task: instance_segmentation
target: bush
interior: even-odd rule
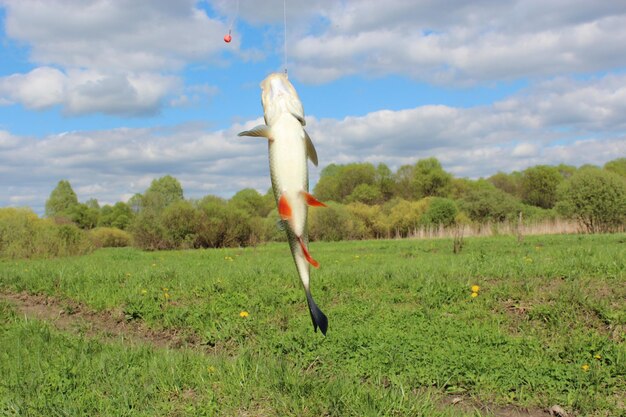
[[[427,210],[429,199],[422,199],[418,201],[393,200],[386,205],[384,210],[387,214],[387,227],[397,236],[405,237],[416,231],[419,227],[422,221],[422,217]]]
[[[309,233],[311,240],[339,241],[342,240],[355,239],[355,223],[345,206],[341,204],[333,202],[328,202],[326,208],[309,211]]]
[[[617,174],[595,168],[586,168],[578,171],[559,188],[559,201],[557,205],[557,211],[563,215],[577,219],[581,226],[589,233],[617,231],[626,221],[626,181]]]
[[[346,206],[346,208],[354,221],[360,233],[362,239],[369,239],[385,235],[385,231],[379,231],[377,226],[378,218],[381,214],[381,207],[377,205],[372,206],[361,203],[353,203]]]
[[[473,221],[481,223],[490,221],[497,222],[516,219],[519,214],[521,204],[512,196],[487,182],[479,180],[467,191],[465,196],[459,201],[460,207]]]
[[[109,247],[124,247],[131,246],[132,242],[132,237],[129,233],[117,228],[107,227],[99,227],[89,231],[89,238],[95,248]]]
[[[428,207],[422,218],[421,223],[436,226],[442,225],[445,227],[449,227],[455,224],[455,220],[458,213],[458,210],[454,201],[446,198],[432,198]]]
[[[196,230],[198,229],[197,224],[197,211],[189,201],[181,200],[171,204],[163,210],[159,220],[163,228],[168,248],[184,248],[186,249],[195,247],[195,243],[197,238]]]
[[[85,233],[73,224],[57,224],[49,219],[41,219],[29,209],[3,208],[0,212],[0,257],[7,258],[30,258],[63,256],[84,254],[91,250],[92,246]]]
[[[166,249],[168,248],[164,230],[160,223],[157,215],[152,211],[144,210],[135,216],[134,220],[130,227],[134,243],[140,248],[147,250],[153,250]]]

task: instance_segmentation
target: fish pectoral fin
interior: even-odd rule
[[[281,218],[281,219],[286,221],[292,217],[292,210],[286,197],[285,194],[282,194],[278,202],[278,211]]]
[[[271,140],[271,135],[269,126],[265,125],[258,125],[250,130],[241,132],[237,135],[240,136],[263,137],[267,138]]]
[[[318,268],[319,268],[319,262],[312,258],[306,246],[301,237],[298,236],[298,240],[303,254],[308,263],[312,265],[313,267]]]
[[[314,166],[318,166],[318,158],[316,150],[313,144],[311,139],[305,129],[304,131],[305,139],[307,155],[310,160],[314,165]]]
[[[311,206],[320,207],[328,207],[323,203],[317,200],[314,196],[307,192],[303,191],[300,192],[303,196],[307,205]]]

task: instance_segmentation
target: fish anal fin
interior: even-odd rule
[[[278,211],[280,216],[282,220],[287,220],[291,218],[292,216],[292,210],[286,197],[285,194],[282,194],[278,202]]]
[[[266,125],[259,125],[247,131],[240,132],[238,135],[239,136],[264,137],[270,139],[271,141],[271,137],[270,128]]]
[[[313,267],[318,268],[320,267],[319,262],[312,258],[306,246],[301,237],[297,237],[303,254],[308,263],[312,265]]]
[[[328,207],[323,203],[317,200],[314,196],[307,192],[303,191],[300,192],[303,196],[307,205],[311,206],[320,207]]]

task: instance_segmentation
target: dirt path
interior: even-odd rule
[[[183,347],[197,349],[209,354],[214,348],[202,344],[196,336],[181,333],[171,330],[165,330],[157,331],[146,327],[143,323],[136,321],[127,321],[122,312],[95,312],[84,305],[75,301],[67,300],[59,300],[53,297],[42,295],[34,295],[26,293],[0,293],[0,301],[5,301],[13,305],[16,312],[27,319],[34,319],[48,322],[61,331],[107,340],[120,340],[125,343],[136,344],[146,344],[161,348],[179,349]],[[537,408],[529,409],[510,406],[494,406],[480,403],[470,397],[443,397],[439,403],[443,408],[454,407],[469,413],[478,411],[482,414],[498,417],[534,417],[567,416]]]
[[[34,295],[23,292],[21,293],[0,293],[0,300],[5,301],[13,305],[18,314],[28,319],[35,319],[49,322],[62,331],[107,339],[120,339],[124,342],[149,344],[161,348],[175,348],[200,346],[195,337],[170,330],[155,331],[136,321],[127,321],[122,312],[96,312],[77,302],[66,300],[61,301],[53,297],[42,295]]]

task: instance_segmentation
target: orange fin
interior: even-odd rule
[[[301,191],[301,193],[304,197],[307,205],[312,206],[322,207],[326,207],[326,204],[323,203],[319,201],[313,196],[309,193],[304,191]]]
[[[319,262],[318,262],[312,258],[308,251],[308,250],[301,237],[298,237],[299,243],[301,247],[303,254],[308,262],[313,266],[316,268],[319,268]]]
[[[282,220],[287,220],[291,218],[292,214],[292,210],[284,194],[279,198],[278,205],[278,209],[280,216]]]

